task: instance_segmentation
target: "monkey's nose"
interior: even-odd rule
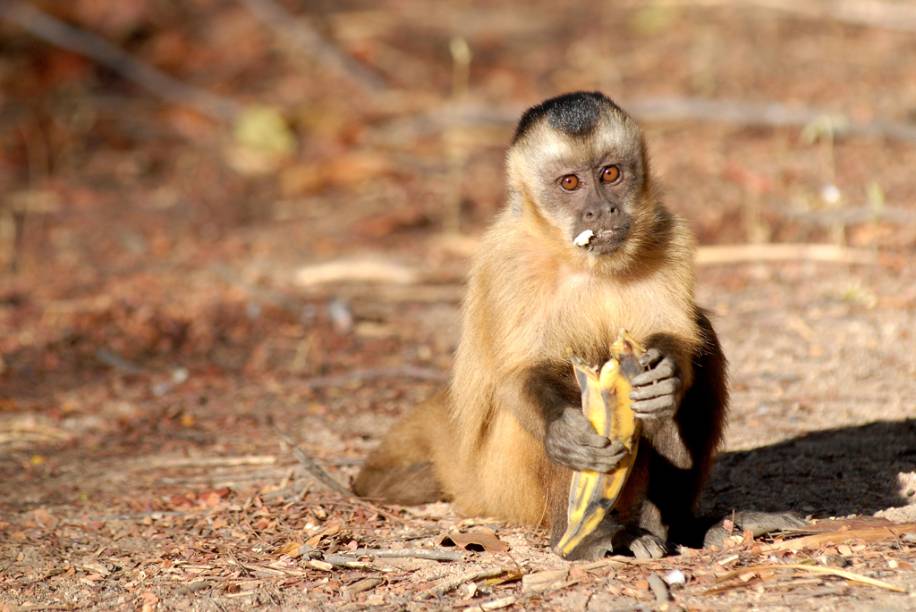
[[[611,205],[587,207],[582,214],[582,219],[586,222],[592,222],[602,218],[609,218],[614,219],[620,216],[620,211],[618,207]]]

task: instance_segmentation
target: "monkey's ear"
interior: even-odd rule
[[[640,133],[639,139],[640,143],[640,160],[642,168],[643,180],[645,184],[649,184],[649,178],[651,174],[651,163],[647,145],[644,134]]]

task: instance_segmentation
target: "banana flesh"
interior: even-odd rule
[[[599,434],[622,442],[628,451],[615,470],[608,474],[591,471],[574,471],[571,481],[567,514],[567,528],[555,548],[556,552],[564,557],[569,557],[590,533],[595,530],[613,507],[633,468],[638,448],[640,425],[631,408],[629,378],[641,369],[636,359],[646,350],[623,330],[611,347],[611,358],[598,370],[575,358],[573,362],[574,372],[582,393],[582,405],[583,413]]]

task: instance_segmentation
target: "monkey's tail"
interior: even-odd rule
[[[435,457],[446,457],[445,446],[449,444],[449,420],[447,404],[447,393],[443,391],[415,407],[397,423],[388,432],[377,449],[372,452],[353,483],[353,490],[357,495],[385,503],[404,505],[414,505],[445,500],[442,484],[436,474],[434,463]]]

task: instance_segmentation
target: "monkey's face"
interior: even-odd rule
[[[611,108],[599,107],[589,130],[567,131],[561,121],[551,121],[550,115],[529,127],[509,153],[509,173],[512,186],[536,204],[539,214],[562,233],[563,238],[592,255],[603,258],[631,250],[628,245],[637,240],[646,217],[652,214],[651,205],[646,204],[647,167],[641,134],[635,123],[621,111]]]

